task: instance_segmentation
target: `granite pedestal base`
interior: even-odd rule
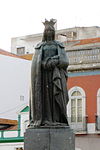
[[[75,139],[74,135],[72,131],[69,127],[52,127],[48,128],[31,128],[26,130],[24,141],[24,150],[75,150]]]

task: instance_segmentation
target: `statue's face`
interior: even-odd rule
[[[46,31],[47,35],[52,35],[53,33],[54,32],[50,29],[49,29],[47,30]]]
[[[46,35],[48,39],[48,40],[53,38],[54,32],[53,30],[49,29],[46,30]]]

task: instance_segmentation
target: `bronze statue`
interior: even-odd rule
[[[51,21],[45,20],[45,23],[44,21],[45,29],[43,35],[43,39],[41,43],[37,44],[36,48],[35,49],[35,53],[32,60],[31,73],[31,88],[30,107],[30,126],[36,127],[45,126],[55,126],[59,125],[61,126],[65,125],[69,126],[68,125],[66,110],[66,106],[68,102],[68,95],[66,82],[68,77],[67,74],[68,60],[66,56],[66,52],[64,51],[64,47],[62,43],[55,41],[55,31],[54,27],[55,21],[54,19],[49,20]]]

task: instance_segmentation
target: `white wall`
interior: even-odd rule
[[[24,112],[22,113],[21,114],[21,123],[20,121],[21,125],[20,123],[21,127],[21,135],[19,135],[23,137],[24,136],[24,132],[25,132],[27,127],[24,125],[28,125],[29,123],[29,112]],[[25,124],[25,122],[26,120],[27,122],[26,123],[28,124]]]
[[[41,36],[35,36],[37,37],[32,36],[32,38],[30,34],[30,36],[25,36],[14,38],[11,39],[11,49],[12,53],[18,54],[17,53],[17,48],[20,47],[25,47],[25,54],[27,54],[27,52],[30,53],[34,53],[34,48],[36,47],[37,43],[41,42],[42,40],[42,33]]]
[[[24,146],[23,142],[19,142],[21,143],[0,143],[0,150],[16,150],[16,148],[21,148],[22,147],[23,148],[24,147],[23,144]]]
[[[31,62],[30,61],[18,58],[10,57],[11,56],[0,55],[0,118],[15,119],[17,119],[18,114],[16,112],[24,105],[28,103],[29,95],[29,82],[30,70],[30,66]],[[24,96],[24,101],[20,101],[20,95]]]
[[[14,131],[10,130],[12,131],[4,131],[4,138],[17,137],[18,135],[18,131]]]

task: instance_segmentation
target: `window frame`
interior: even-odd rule
[[[83,120],[86,116],[86,97],[85,92],[81,87],[75,86],[71,88],[71,90],[70,88],[68,92],[69,98],[69,102],[67,106],[67,113],[69,120],[70,124],[78,124],[76,125],[84,123],[84,120]],[[71,122],[71,102],[72,96],[71,96],[73,93],[74,92],[77,91],[79,91],[81,94],[82,95],[77,97],[82,99],[82,122]]]
[[[16,54],[19,55],[24,55],[25,53],[25,46],[18,46],[20,47],[16,47]],[[23,49],[23,53],[22,51]]]

